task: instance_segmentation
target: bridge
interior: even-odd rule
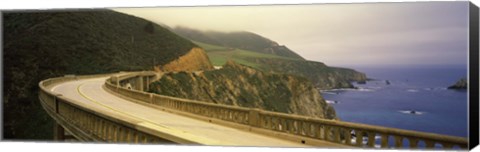
[[[468,140],[464,138],[444,135],[377,126],[316,118],[266,111],[258,109],[216,104],[160,95],[146,92],[149,88],[148,84],[160,78],[162,74],[148,71],[140,72],[123,72],[108,74],[77,76],[71,75],[44,80],[39,83],[39,99],[44,110],[55,120],[54,133],[54,139],[60,141],[64,140],[70,136],[78,141],[116,143],[148,143],[227,146],[258,146],[281,147],[325,147],[346,148],[350,147],[373,148],[401,148],[424,149],[466,149],[468,145]]]

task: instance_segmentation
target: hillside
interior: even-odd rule
[[[367,79],[366,75],[360,72],[350,69],[344,68],[330,67],[320,62],[309,61],[287,60],[283,60],[263,58],[250,58],[251,61],[258,64],[262,65],[259,69],[270,72],[279,73],[290,74],[304,77],[312,81],[312,82],[316,88],[323,90],[341,88],[355,88],[351,83],[351,81],[363,82]]]
[[[258,108],[272,111],[302,115],[320,118],[325,118],[332,119],[336,118],[335,110],[329,105],[325,101],[308,79],[291,75],[281,74],[276,74],[264,72],[238,64],[232,61],[228,61],[222,69],[199,72],[190,72],[168,73],[156,82],[150,84],[151,92],[164,95],[190,99],[213,103],[245,107]]]
[[[205,49],[211,61],[214,66],[221,66],[226,63],[227,60],[232,60],[240,64],[249,66],[253,68],[267,72],[289,74],[306,77],[307,78],[314,83],[314,86],[322,90],[338,88],[354,88],[350,81],[366,81],[367,79],[366,74],[351,69],[345,68],[331,67],[324,64],[324,63],[300,59],[296,59],[269,54],[265,54],[247,50],[237,49],[218,46],[194,41],[196,44]]]
[[[303,59],[302,57],[294,52],[283,45],[280,45],[276,42],[251,32],[228,32],[230,33],[211,31],[201,31],[184,27],[177,27],[173,28],[173,32],[177,33],[179,35],[191,40],[200,42],[210,44],[227,47],[254,51],[259,53],[270,54],[285,57],[297,59]]]
[[[208,56],[203,49],[196,47],[192,49],[188,53],[182,56],[177,59],[166,64],[161,65],[157,65],[155,66],[155,70],[164,72],[181,71],[191,71],[208,70],[212,70],[213,66],[210,61]]]
[[[193,41],[194,43],[203,48],[204,48],[207,53],[212,64],[216,66],[221,66],[225,64],[228,60],[232,60],[238,63],[256,68],[258,68],[263,65],[251,61],[247,59],[254,58],[262,58],[275,59],[296,60],[302,60],[300,59],[295,59],[269,54],[260,53],[248,50],[238,49],[234,48],[230,48],[213,45],[200,42]]]
[[[166,65],[171,62],[181,60],[180,58],[188,54],[194,54],[187,57],[200,66],[187,68],[197,70],[208,69],[212,67],[203,50],[199,49],[196,45],[160,26],[143,19],[109,10],[86,10],[84,11],[49,11],[21,12],[7,11],[3,12],[3,40],[4,48],[3,55],[4,75],[3,79],[4,139],[40,140],[51,139],[52,135],[52,121],[41,108],[38,101],[38,82],[45,79],[70,74],[90,74],[116,72],[124,70],[151,70],[153,66]],[[176,65],[184,65],[178,61]]]

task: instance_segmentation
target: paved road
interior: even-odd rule
[[[138,120],[140,121],[139,125],[147,126],[157,128],[165,131],[178,137],[182,137],[197,141],[202,144],[211,145],[246,146],[267,146],[290,147],[303,147],[307,146],[302,144],[245,131],[224,126],[210,123],[203,121],[162,111],[149,107],[131,102],[108,93],[102,86],[107,78],[106,76],[102,78],[88,79],[68,82],[59,84],[51,87],[52,91],[57,92],[68,98],[74,99],[78,102],[82,102],[93,105],[105,113]]]

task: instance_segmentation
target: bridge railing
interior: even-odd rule
[[[437,134],[391,128],[355,123],[306,117],[266,111],[259,111],[259,123],[255,126],[262,128],[296,135],[323,140],[351,146],[377,148],[405,148],[405,146],[416,149],[421,148],[433,149],[434,148],[450,149],[454,148],[463,149],[467,148],[468,142],[465,138],[442,135]]]
[[[249,109],[240,107],[234,107],[223,105],[208,103],[203,103],[191,100],[170,97],[157,95],[152,95],[152,100],[151,104],[152,104],[168,108],[190,113],[203,116],[237,123],[247,125],[249,124]]]
[[[54,120],[68,131],[80,141],[118,142],[131,143],[172,143],[195,144],[199,144],[188,140],[177,138],[175,136],[169,135],[147,125],[143,125],[139,124],[139,120],[123,116],[118,116],[121,114],[113,113],[105,113],[105,111],[91,105],[64,97],[60,94],[50,91],[49,87],[56,84],[81,79],[95,78],[108,76],[112,74],[102,75],[77,76],[69,75],[64,76],[64,77],[52,78],[39,82],[39,97],[41,104],[44,109]],[[167,141],[165,137],[170,137]]]
[[[231,122],[248,125],[249,123],[249,108],[237,107],[230,106],[210,103],[200,102],[192,100],[185,99],[160,95],[129,89],[122,87],[118,87],[112,83],[110,79],[106,81],[105,86],[112,91],[120,94],[140,101],[159,106],[186,112],[207,117],[214,118]],[[122,77],[118,77],[114,78],[121,82],[126,80],[137,76],[136,74],[132,74]],[[144,76],[150,76],[155,74],[147,74],[143,73]]]
[[[406,148],[421,149],[419,148],[431,149],[435,148],[448,149],[456,148],[460,149],[464,149],[468,147],[468,140],[464,138],[437,134],[414,131],[363,124],[316,118],[275,112],[267,111],[251,108],[247,108],[203,102],[155,94],[133,90],[114,85],[112,81],[106,81],[105,86],[112,91],[136,100],[150,104],[206,117],[218,119],[258,128],[319,140],[328,141],[349,146],[380,148]],[[139,73],[121,77],[115,77],[120,81],[124,81],[137,76]],[[148,76],[149,74],[142,73],[143,76]]]

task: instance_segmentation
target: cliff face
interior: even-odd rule
[[[208,56],[202,48],[201,48],[196,47],[191,49],[188,53],[184,55],[179,57],[179,58],[164,65],[159,65],[155,67],[155,70],[158,71],[168,72],[175,71],[188,71],[190,72],[204,70],[209,70],[213,69],[213,67],[209,60]]]
[[[352,81],[363,82],[367,81],[367,77],[366,74],[357,71],[352,69],[345,68],[333,67],[329,67],[334,71],[337,76],[338,77],[342,78],[348,81]]]
[[[272,111],[297,114],[320,118],[326,118],[331,119],[335,118],[335,110],[329,105],[324,100],[319,93],[307,79],[290,75],[267,73],[243,66],[230,61],[221,69],[201,72],[188,72],[170,73],[166,74],[159,80],[150,84],[151,92],[159,94],[184,98],[213,103],[258,108]]]
[[[365,74],[351,69],[343,68],[330,67],[320,62],[301,60],[302,61],[296,60],[265,59],[258,58],[254,59],[249,59],[261,65],[259,68],[262,70],[277,73],[282,73],[295,75],[302,76],[310,80],[314,85],[316,87],[323,90],[327,89],[342,88],[351,88],[355,87],[349,82],[354,81],[366,81],[366,76]]]

